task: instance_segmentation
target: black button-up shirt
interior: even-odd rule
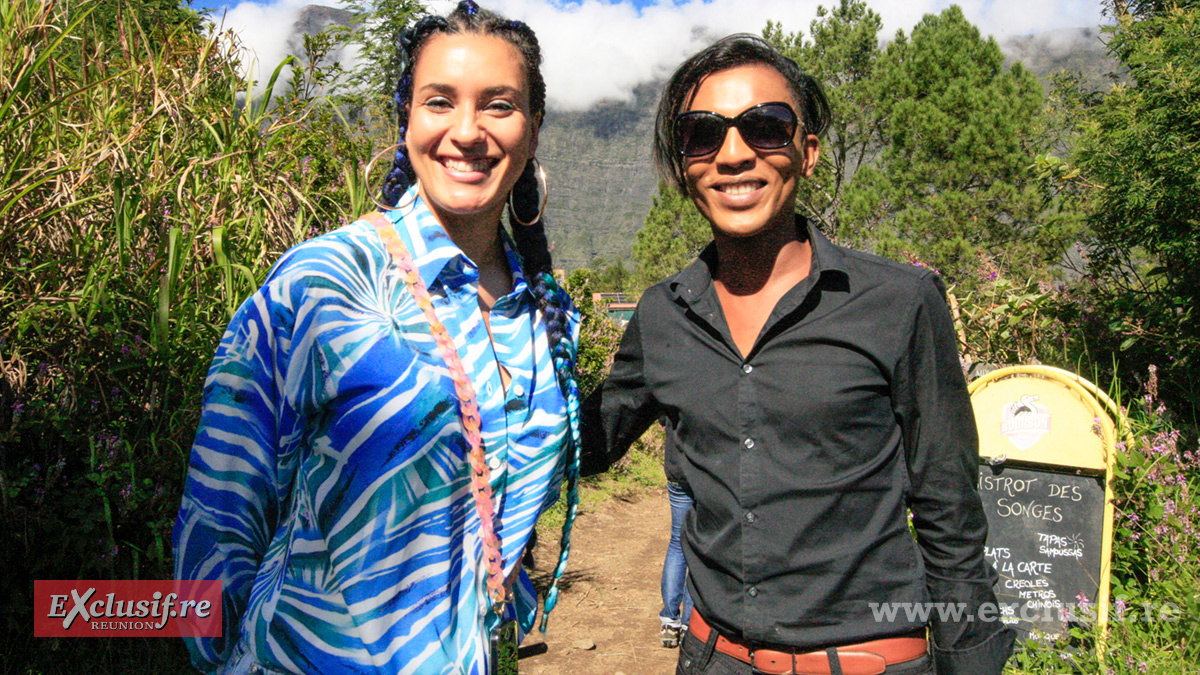
[[[961,603],[965,614],[974,614],[982,603],[994,603],[994,572],[982,557],[987,525],[976,488],[978,439],[941,280],[934,273],[835,246],[798,218],[812,245],[811,273],[781,298],[745,359],[732,341],[712,280],[717,254],[712,245],[690,267],[645,292],[626,330],[608,379],[586,404],[584,473],[606,469],[659,415],[667,414],[676,432],[684,471],[696,504],[685,521],[685,547],[693,599],[700,613],[723,634],[759,643],[808,650],[908,633],[931,622],[905,612],[926,602]],[[998,673],[1011,648],[1012,634],[995,619],[940,620],[935,609],[931,623],[939,672]],[[884,603],[904,603],[893,620],[875,616]],[[910,533],[907,515],[911,509],[916,538]]]

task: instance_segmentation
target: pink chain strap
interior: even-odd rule
[[[487,591],[495,609],[499,612],[506,598],[502,564],[501,544],[494,527],[495,512],[490,481],[490,474],[481,437],[481,417],[474,388],[462,364],[453,341],[445,327],[436,316],[430,295],[409,252],[389,219],[380,212],[372,212],[362,217],[375,227],[394,262],[402,272],[404,281],[424,314],[442,357],[451,375],[460,404],[459,408],[463,430],[469,446],[468,456],[471,469],[471,489],[480,523],[485,565],[487,572]]]

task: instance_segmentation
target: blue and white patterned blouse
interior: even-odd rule
[[[225,638],[187,640],[195,664],[207,672],[219,669],[239,638],[263,666],[290,673],[486,674],[489,629],[497,622],[486,595],[478,517],[469,488],[467,454],[454,387],[424,317],[372,225],[359,221],[294,247],[280,259],[262,287],[242,305],[221,340],[206,381],[202,413],[174,538],[177,579],[218,579],[224,582]],[[506,236],[505,245],[514,278],[514,291],[494,302],[490,340],[477,301],[478,269],[454,244],[419,198],[412,207],[387,213],[414,259],[477,392],[507,576],[512,574],[540,513],[556,499],[563,472],[568,424],[564,399],[555,375],[543,319]],[[526,582],[516,607],[527,629],[537,608]],[[498,361],[512,377],[507,391],[501,383]],[[572,336],[578,338],[578,313],[570,308]]]

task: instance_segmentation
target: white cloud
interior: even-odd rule
[[[268,3],[246,1],[234,4],[225,10],[215,10],[211,15],[216,31],[231,30],[239,36],[244,51],[243,62],[248,70],[247,75],[260,81],[255,93],[260,93],[265,82],[278,65],[290,52],[288,42],[294,31],[294,25],[302,8],[311,4],[321,4],[310,0],[276,0]]]
[[[528,23],[537,32],[545,57],[543,68],[551,106],[581,110],[602,99],[623,98],[640,82],[669,73],[683,58],[705,45],[711,37],[737,32],[760,32],[769,18],[781,23],[785,31],[807,31],[818,5],[833,6],[838,0],[694,0],[676,6],[671,0],[661,0],[638,11],[631,4],[589,0],[555,3],[548,0],[483,0],[483,6]],[[1099,0],[958,0],[966,16],[986,34],[1003,37],[1060,28],[1098,25],[1101,19]],[[244,1],[230,9],[224,25],[237,31],[256,54],[264,72],[268,74],[286,53],[286,42],[300,8],[323,0],[275,0],[268,3]],[[952,4],[947,0],[879,1],[868,3],[884,20],[883,39],[890,39],[899,28],[909,32],[925,13],[937,12]],[[444,14],[454,8],[454,1],[435,0],[429,4],[434,11]]]

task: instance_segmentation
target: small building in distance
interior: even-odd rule
[[[626,294],[609,292],[603,293],[592,293],[593,303],[598,306],[605,306],[608,317],[615,322],[623,326],[629,322],[637,305],[636,301],[632,303]]]

